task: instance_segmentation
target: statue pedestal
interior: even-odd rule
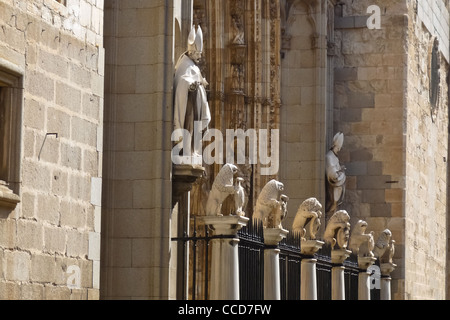
[[[245,217],[237,216],[204,216],[199,219],[202,224],[209,226],[213,233],[211,243],[211,275],[210,300],[239,300],[239,275],[238,246],[239,240],[237,236],[237,232],[248,223],[249,219]]]
[[[358,265],[360,270],[361,270],[358,276],[358,300],[370,300],[370,274],[367,270],[370,266],[374,264],[376,260],[376,258],[372,257],[358,257]]]
[[[391,279],[390,275],[395,269],[397,265],[392,263],[382,263],[380,267],[381,271],[380,289],[380,300],[391,300],[391,283],[392,279]]]
[[[178,203],[177,214],[177,237],[182,238],[190,234],[189,228],[190,212],[190,192],[194,183],[205,174],[205,168],[200,166],[184,165],[174,165],[172,175],[173,175],[172,192],[172,204],[173,208]],[[189,269],[189,242],[179,241],[177,245],[177,268],[185,271],[177,273],[177,299],[183,300],[187,299],[189,287],[188,283]]]
[[[277,247],[281,241],[285,238],[289,232],[288,230],[273,228],[275,229],[264,229],[264,240],[266,247],[264,250],[264,300],[281,300],[280,283],[279,255],[280,250]]]
[[[320,250],[325,243],[320,241],[314,240],[307,240],[301,242],[301,253],[306,257],[301,260],[301,300],[317,300],[317,282],[316,267],[317,261],[314,257],[318,250]]]
[[[332,271],[332,300],[345,300],[345,279],[344,272],[345,268],[343,264],[346,259],[351,255],[351,251],[344,249],[340,249],[336,250],[332,250],[331,254],[332,264],[333,264]]]
[[[181,197],[183,197],[186,193],[190,192],[194,183],[205,174],[205,168],[199,165],[174,165],[172,174],[173,176],[173,184],[172,188],[173,194],[173,203],[179,201]]]

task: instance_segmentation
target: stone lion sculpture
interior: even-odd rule
[[[284,190],[284,186],[281,182],[274,180],[270,180],[262,190],[257,200],[253,217],[253,220],[261,220],[264,227],[273,227],[277,220],[282,220],[275,217],[271,217],[271,215],[282,215],[283,210],[281,197]],[[269,226],[269,221],[270,223],[271,226]]]
[[[219,172],[215,179],[206,204],[206,215],[211,216],[222,216],[221,211],[222,205],[225,199],[229,196],[235,194],[234,175],[238,172],[238,168],[231,164],[225,164]]]
[[[374,254],[379,260],[380,258],[380,263],[388,262],[392,263],[392,262],[393,253],[390,251],[394,251],[394,245],[395,241],[392,240],[392,233],[389,229],[385,229],[380,235],[375,244],[374,250]],[[389,256],[391,253],[392,255],[391,259]],[[386,258],[387,255],[387,260]]]
[[[348,245],[349,236],[350,228],[350,217],[346,210],[340,210],[333,214],[329,220],[324,234],[324,240],[332,246],[333,250],[337,243],[340,249],[346,249]]]
[[[311,198],[304,201],[300,206],[296,214],[293,224],[293,232],[299,233],[302,240],[316,240],[316,236],[320,228],[321,224],[320,220],[322,215],[322,206],[320,202],[315,198]]]
[[[366,231],[368,225],[367,221],[359,220],[353,230],[350,238],[349,247],[353,252],[358,254],[361,257],[374,257],[373,251],[375,246],[374,235],[373,231],[367,234]]]

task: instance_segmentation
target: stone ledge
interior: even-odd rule
[[[20,201],[20,197],[17,195],[13,193],[13,191],[8,188],[4,183],[5,182],[0,182],[0,209],[14,210],[16,206]]]

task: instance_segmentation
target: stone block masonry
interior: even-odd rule
[[[335,70],[335,90],[334,129],[345,133],[345,142],[341,153],[342,160],[347,169],[348,182],[346,197],[343,206],[352,216],[352,226],[360,219],[367,220],[377,233],[389,227],[394,233],[399,248],[403,245],[402,238],[401,211],[397,207],[403,203],[391,195],[400,193],[400,198],[404,199],[404,167],[402,163],[404,148],[403,98],[405,53],[403,49],[406,35],[394,30],[406,30],[407,21],[400,18],[405,9],[397,0],[382,7],[381,30],[371,30],[367,28],[367,8],[371,5],[381,3],[366,1],[360,1],[356,4],[345,1],[335,23],[338,52]],[[394,276],[394,298],[401,298],[402,276],[399,268]],[[397,253],[399,257],[403,254]]]
[[[334,112],[335,130],[344,132],[346,138],[342,152],[342,160],[347,167],[348,187],[344,206],[354,219],[365,219],[377,233],[385,228],[391,229],[396,240],[396,259],[398,267],[393,274],[393,299],[445,299],[447,227],[445,221],[447,201],[447,165],[448,141],[447,78],[449,40],[448,7],[443,0],[410,2],[398,1],[385,2],[381,1],[344,1],[341,11],[336,23],[337,52],[335,74],[335,92],[336,100]],[[436,35],[440,41],[440,100],[437,113],[432,117],[430,98],[430,40]],[[354,23],[358,17],[365,14],[367,7],[375,4],[381,8],[381,30],[370,30]]]
[[[21,174],[19,194],[21,201],[14,212],[0,218],[0,255],[3,269],[0,275],[0,299],[99,299],[101,186],[102,176],[104,56],[103,41],[103,0],[68,0],[61,3],[52,0],[26,1],[0,0],[0,61],[8,61],[0,68],[8,73],[8,63],[23,71],[22,107],[23,111],[21,141],[17,148],[22,148],[22,159],[19,165]]]

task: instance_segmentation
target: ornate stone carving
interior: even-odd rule
[[[322,207],[321,203],[315,198],[311,198],[304,201],[300,206],[295,217],[293,224],[293,232],[299,233],[302,240],[316,240],[316,236],[319,230],[321,225]]]
[[[368,226],[367,221],[359,220],[353,229],[350,239],[349,248],[360,257],[374,257],[373,251],[375,246],[374,235],[373,231],[367,234],[366,230]]]
[[[272,213],[268,216],[267,223],[267,228],[282,229],[282,222],[286,217],[288,212],[287,208],[287,204],[289,200],[289,197],[285,195],[281,195],[279,204]]]
[[[333,140],[333,144],[330,150],[326,156],[326,210],[327,216],[332,215],[337,209],[343,200],[345,194],[346,174],[345,175],[346,168],[340,164],[339,160],[338,155],[343,145],[344,137],[343,133],[337,133]]]
[[[263,222],[263,226],[267,228],[282,228],[281,222],[285,217],[287,213],[287,202],[289,198],[281,193],[284,191],[284,186],[280,181],[272,180],[268,182],[261,192],[258,198],[256,203],[255,212],[252,219],[256,220],[258,219]]]
[[[235,192],[234,196],[235,208],[235,212],[236,214],[241,216],[245,216],[245,214],[244,210],[247,200],[244,188],[241,183],[244,182],[244,178],[239,177],[235,179]]]
[[[374,251],[374,253],[375,257],[380,258],[384,256],[384,254],[389,247],[389,244],[392,237],[392,233],[389,229],[385,229],[380,235],[375,244]]]
[[[380,259],[380,263],[393,263],[393,258],[395,251],[395,242],[392,238],[392,233],[389,229],[385,229],[380,235],[375,244],[374,253],[375,257],[379,258]]]
[[[206,216],[222,216],[221,210],[222,204],[227,197],[235,194],[234,176],[239,172],[237,167],[231,164],[225,164],[219,172],[215,179],[207,201],[206,208]]]
[[[395,252],[395,240],[392,239],[392,233],[389,229],[385,229],[380,235],[375,244],[374,253],[375,257],[379,259],[381,271],[382,275],[387,276],[394,270],[397,265],[393,263],[393,259]]]
[[[339,249],[347,249],[350,232],[350,217],[346,210],[340,210],[333,214],[333,215],[329,220],[324,234],[324,238],[325,242],[331,245],[333,250],[337,244]]]

